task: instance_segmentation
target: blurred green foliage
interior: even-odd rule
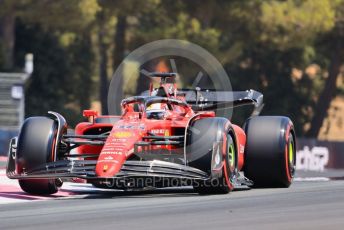
[[[335,48],[334,44],[343,37],[344,0],[284,0],[245,0],[217,1],[203,0],[186,1],[178,0],[149,0],[145,1],[133,0],[112,1],[106,0],[75,0],[69,1],[35,0],[0,0],[0,21],[5,22],[7,18],[15,18],[15,44],[13,49],[15,60],[11,70],[21,69],[25,53],[30,52],[35,54],[35,71],[27,86],[27,115],[43,114],[48,110],[58,110],[74,123],[78,121],[82,109],[88,108],[93,100],[105,101],[100,98],[99,87],[107,82],[98,79],[109,79],[118,66],[118,60],[122,60],[129,52],[150,41],[167,38],[184,39],[202,46],[218,58],[228,72],[234,90],[241,90],[251,88],[263,92],[266,104],[262,114],[286,115],[292,118],[299,134],[304,134],[312,123],[312,119],[318,110],[327,110],[326,105],[318,106],[319,96],[323,93],[326,80],[332,77],[330,69],[334,54],[338,54],[337,59],[342,58],[343,50]],[[137,64],[132,63],[124,70],[124,95],[134,94],[137,88],[145,83],[143,78],[136,79],[139,73]],[[198,74],[189,64],[180,63],[184,75]],[[4,33],[0,31],[1,50],[6,50],[8,42]],[[244,122],[243,116],[250,112],[240,110],[234,114],[237,121]],[[5,69],[6,53],[0,52],[0,68]],[[342,85],[331,96],[329,100],[338,94],[344,94]],[[306,70],[313,66],[316,71],[311,73]],[[127,80],[129,75],[135,75],[134,80]],[[190,79],[185,85],[190,86],[194,79]],[[125,23],[119,26],[119,21],[124,18]],[[9,24],[2,23],[2,31]]]

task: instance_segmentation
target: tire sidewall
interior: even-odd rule
[[[249,119],[244,126],[245,131],[247,138],[245,150],[245,160],[244,171],[246,176],[254,182],[254,187],[289,187],[293,178],[293,172],[290,170],[291,166],[288,159],[289,145],[290,140],[292,139],[294,143],[293,148],[293,163],[292,167],[295,168],[296,157],[295,146],[296,142],[293,124],[288,117],[274,116],[258,116]]]
[[[27,119],[26,119],[21,129],[18,139],[16,162],[17,173],[29,172],[35,168],[50,162],[54,161],[55,140],[57,132],[57,125],[52,119],[45,117],[32,117]],[[33,194],[48,195],[58,191],[58,187],[56,186],[55,179],[20,179],[19,183],[22,189],[27,192]]]
[[[188,147],[187,158],[193,160],[188,162],[189,166],[197,168],[203,171],[208,172],[210,176],[210,180],[199,184],[202,186],[208,187],[212,185],[216,184],[215,188],[201,189],[197,192],[204,193],[227,193],[234,188],[233,187],[231,179],[235,173],[236,167],[237,152],[236,149],[235,140],[232,136],[234,133],[231,128],[231,124],[228,119],[215,117],[216,118],[205,118],[197,120],[191,123],[191,127],[199,130],[201,134],[189,134],[192,135],[196,135],[195,137],[191,136],[187,141]],[[212,162],[214,157],[213,144],[216,142],[222,145],[218,146],[221,155],[222,167],[215,172],[212,167]],[[234,145],[235,164],[231,168],[228,157],[228,149],[230,144]]]

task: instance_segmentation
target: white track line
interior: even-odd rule
[[[89,195],[96,194],[112,193],[114,190],[96,188],[89,184],[66,182],[63,185],[60,191],[56,195],[49,197],[38,197],[29,195],[23,192],[20,188],[17,180],[12,180],[7,178],[5,170],[0,169],[0,204],[16,203],[21,202],[35,201],[40,200],[63,199],[83,198]],[[331,178],[323,177],[299,177],[294,179],[295,182],[322,182],[329,181]]]
[[[294,181],[299,182],[319,182],[330,181],[330,178],[326,177],[300,177],[298,178],[294,178]]]

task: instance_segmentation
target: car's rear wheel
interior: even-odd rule
[[[245,176],[254,182],[254,187],[289,187],[292,181],[295,171],[296,154],[295,147],[296,140],[293,125],[290,119],[286,117],[274,116],[258,116],[249,119],[245,125],[245,129],[247,137],[247,142],[245,150],[245,164],[244,168]]]
[[[51,119],[46,117],[33,117],[26,119],[22,127],[18,138],[17,149],[16,164],[18,173],[28,172],[33,169],[40,166],[53,161],[56,135],[57,129],[55,122]],[[57,183],[56,179],[20,179],[19,184],[23,191],[32,194],[47,195],[55,193],[58,191],[58,187],[60,183]]]
[[[203,194],[224,194],[229,192],[234,188],[230,179],[234,176],[236,165],[236,159],[235,142],[233,138],[233,134],[230,123],[226,118],[205,118],[203,119],[197,120],[190,125],[187,140],[187,155],[188,165],[199,169],[209,174],[209,180],[201,180],[195,181],[193,186],[196,192]]]

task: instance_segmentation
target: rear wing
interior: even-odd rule
[[[211,90],[196,88],[195,90],[189,89],[179,89],[176,96],[185,98],[186,103],[193,107],[191,108],[196,111],[200,111],[213,110],[223,108],[227,108],[240,106],[247,105],[252,105],[255,107],[254,112],[255,116],[259,114],[263,107],[263,94],[257,91],[251,89],[244,91],[221,91]],[[140,95],[149,95],[149,91],[145,91]]]
[[[254,90],[238,91],[226,91],[204,90],[197,89],[195,90],[187,90],[183,89],[178,91],[178,96],[184,96],[187,103],[192,106],[194,110],[211,110],[219,108],[223,108],[240,106],[245,105],[253,105],[257,108],[263,107],[263,96],[261,93]]]

